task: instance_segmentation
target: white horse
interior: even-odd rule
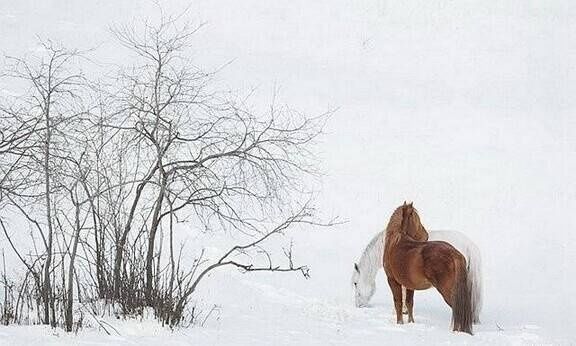
[[[375,282],[375,278],[379,270],[383,268],[384,240],[384,231],[377,234],[366,247],[358,263],[354,263],[354,269],[352,279],[352,283],[354,291],[355,305],[359,308],[367,305],[374,294],[376,286]],[[472,293],[477,304],[473,307],[474,313],[474,322],[479,323],[479,316],[482,304],[481,259],[480,252],[477,246],[467,237],[463,233],[455,231],[429,231],[429,240],[439,240],[448,242],[465,256],[472,285]],[[403,287],[403,297],[406,291]]]

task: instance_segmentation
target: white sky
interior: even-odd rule
[[[477,241],[484,253],[488,292],[519,295],[524,304],[544,304],[526,299],[543,294],[553,301],[552,312],[569,305],[576,311],[575,298],[560,298],[576,289],[575,264],[576,158],[576,4],[572,1],[382,1],[303,1],[226,1],[164,1],[164,8],[178,10],[191,3],[190,18],[208,24],[198,35],[195,55],[200,66],[214,67],[235,60],[221,75],[222,84],[244,91],[256,87],[258,96],[269,97],[275,85],[280,87],[282,99],[302,111],[316,114],[337,106],[320,149],[326,174],[319,206],[328,214],[339,214],[351,222],[332,233],[311,235],[301,251],[325,252],[334,259],[334,265],[343,266],[355,259],[372,235],[384,227],[393,208],[406,199],[414,201],[428,229],[459,229]],[[20,55],[35,48],[35,34],[83,48],[99,45],[98,59],[114,61],[123,55],[109,41],[107,26],[137,16],[154,15],[154,6],[148,1],[0,0],[0,49],[10,55]]]

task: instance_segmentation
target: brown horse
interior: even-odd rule
[[[406,287],[406,305],[408,309],[408,322],[414,322],[413,313],[413,300],[414,290],[423,290],[434,286],[440,293],[446,302],[452,309],[452,325],[454,331],[460,331],[472,334],[473,312],[473,297],[465,257],[451,245],[442,241],[427,241],[428,235],[420,220],[417,212],[412,203],[408,204],[404,204],[396,209],[391,217],[386,230],[384,253],[384,267],[393,296],[397,319],[397,323],[403,323],[402,308],[402,286]]]

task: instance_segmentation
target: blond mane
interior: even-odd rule
[[[384,255],[386,259],[389,247],[396,245],[401,239],[402,235],[406,234],[406,230],[402,228],[404,219],[404,208],[410,208],[417,219],[419,224],[419,230],[426,234],[426,239],[429,237],[423,225],[421,224],[417,209],[416,209],[411,202],[410,204],[405,204],[397,207],[391,216],[385,232]]]
[[[401,238],[402,224],[403,217],[402,212],[403,206],[400,206],[395,210],[391,216],[388,224],[386,228],[385,247],[386,248],[392,245],[397,243]]]

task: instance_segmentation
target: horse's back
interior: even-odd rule
[[[456,249],[450,244],[444,241],[432,241],[422,242],[403,239],[393,250],[390,257],[390,262],[388,266],[387,274],[392,274],[393,277],[404,286],[416,290],[426,289],[437,283],[455,279],[456,275],[456,267],[459,261],[465,265],[466,261],[465,257]]]
[[[424,271],[429,280],[434,284],[448,277],[452,279],[456,278],[457,265],[466,265],[466,259],[464,255],[448,242],[442,241],[428,241],[421,251],[424,267]]]

